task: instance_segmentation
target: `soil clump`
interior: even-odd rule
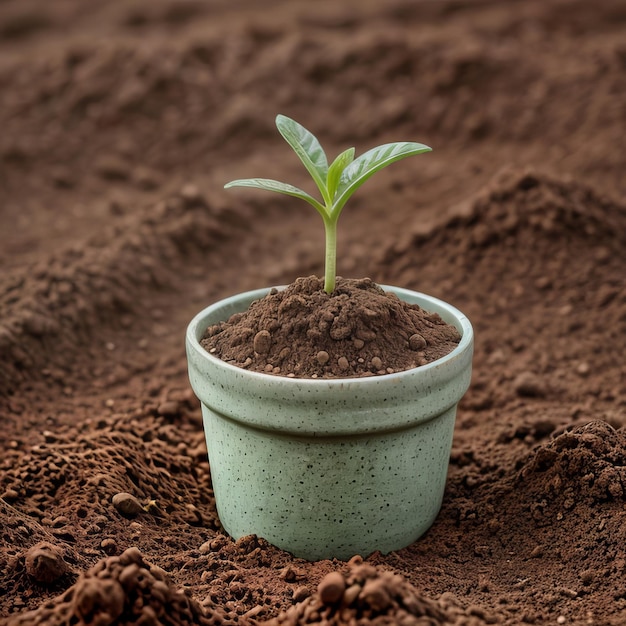
[[[346,571],[335,571],[328,574],[318,584],[316,592],[277,617],[263,623],[269,626],[299,626],[307,624],[326,624],[333,626],[348,624],[363,626],[370,624],[376,626],[390,625],[409,626],[442,626],[446,624],[457,626],[480,626],[489,623],[478,616],[472,616],[456,605],[453,598],[443,597],[436,601],[424,597],[402,577],[392,572],[378,569],[366,563],[359,557],[354,557],[349,563]]]
[[[233,315],[227,321],[208,328],[200,344],[210,353],[229,363],[251,370],[294,377],[312,378],[351,377],[388,374],[420,366],[443,357],[454,349],[461,338],[456,328],[444,322],[438,314],[427,312],[417,305],[403,302],[394,294],[385,292],[369,279],[338,279],[332,295],[323,290],[323,280],[313,276],[299,279],[283,290],[272,289],[268,295],[252,304],[247,311]]]
[[[209,614],[182,590],[173,587],[165,572],[157,566],[145,561],[138,548],[130,548],[120,555],[104,559],[79,577],[75,584],[53,602],[47,604],[34,611],[7,620],[7,626],[21,626],[48,625],[53,626],[100,624],[133,624],[162,623],[210,626],[216,624],[227,626],[237,623],[223,615]]]

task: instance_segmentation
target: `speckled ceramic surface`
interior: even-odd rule
[[[188,327],[186,342],[191,385],[201,402],[214,490],[220,519],[226,531],[235,538],[253,533],[292,553],[310,560],[329,558],[347,559],[356,554],[367,555],[377,550],[387,553],[411,544],[431,526],[441,506],[452,440],[457,403],[469,386],[473,345],[472,326],[461,312],[441,301],[419,293],[385,286],[403,299],[440,314],[444,320],[455,325],[463,337],[458,347],[443,359],[415,369],[377,377],[326,380],[294,379],[247,371],[228,364],[206,352],[198,343],[206,327],[247,308],[252,301],[266,295],[267,289],[249,292],[218,302],[198,314]]]

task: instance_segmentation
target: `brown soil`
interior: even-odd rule
[[[10,624],[152,623],[189,624],[305,623],[502,624],[620,625],[626,622],[626,255],[626,180],[625,176],[626,10],[623,0],[377,2],[373,0],[248,2],[244,0],[107,0],[87,5],[79,0],[6,0],[0,3],[0,555],[0,622]],[[277,112],[292,116],[314,132],[332,155],[352,144],[358,153],[386,141],[415,140],[433,146],[434,152],[399,163],[367,182],[340,219],[338,273],[414,289],[442,298],[467,313],[477,331],[473,384],[460,405],[443,508],[431,530],[415,544],[389,555],[374,554],[363,565],[298,560],[252,536],[234,542],[219,529],[198,403],[189,389],[184,349],[185,326],[200,309],[227,295],[322,273],[323,233],[318,214],[290,198],[223,191],[224,182],[249,174],[282,179],[307,188],[306,173],[273,127]]]
[[[247,311],[233,315],[226,321],[208,328],[200,344],[209,352],[223,360],[242,368],[285,376],[313,378],[349,377],[388,374],[417,367],[441,358],[451,352],[461,339],[455,327],[445,323],[436,313],[431,313],[418,306],[405,303],[392,293],[388,293],[369,279],[345,279],[338,277],[335,290],[330,294],[324,292],[324,280],[313,276],[298,279],[282,290],[272,289],[268,295],[254,302]]]

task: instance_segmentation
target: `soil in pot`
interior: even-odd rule
[[[461,336],[455,327],[443,321],[438,314],[426,311],[419,306],[401,301],[395,294],[388,293],[370,279],[338,279],[336,288],[331,295],[324,292],[322,279],[311,276],[297,279],[283,290],[274,289],[265,297],[254,302],[246,312],[234,314],[228,321],[209,327],[201,343],[206,350],[225,361],[245,369],[300,378],[347,378],[387,374],[414,368],[439,359],[451,352],[458,344]]]

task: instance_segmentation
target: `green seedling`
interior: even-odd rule
[[[344,206],[353,193],[369,178],[378,171],[395,161],[432,150],[428,146],[413,142],[398,142],[385,144],[371,149],[355,159],[355,148],[349,148],[337,156],[329,166],[326,154],[315,136],[296,121],[280,114],[276,118],[276,125],[280,133],[298,156],[315,182],[322,196],[323,204],[306,192],[294,186],[271,179],[257,178],[235,180],[226,184],[224,188],[239,187],[248,187],[267,190],[300,198],[313,206],[321,215],[324,223],[326,247],[325,264],[325,291],[330,294],[335,289],[336,267],[337,222]]]

